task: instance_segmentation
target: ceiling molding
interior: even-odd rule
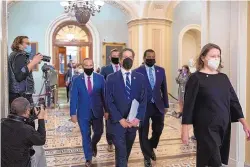
[[[172,20],[163,18],[144,18],[140,19],[135,19],[128,22],[128,27],[130,28],[137,25],[143,25],[152,24],[161,25],[165,25],[170,26],[172,22]]]

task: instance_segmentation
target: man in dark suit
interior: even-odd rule
[[[109,114],[108,125],[108,130],[112,135],[112,139],[115,146],[116,167],[127,167],[128,161],[129,156],[136,136],[136,131],[140,121],[143,120],[144,115],[146,110],[146,93],[145,80],[143,75],[139,73],[131,71],[135,54],[133,50],[126,48],[120,54],[120,64],[122,65],[121,70],[115,73],[111,74],[107,77],[106,86],[106,99],[108,107]],[[139,102],[138,112],[135,118],[129,122],[127,120],[130,110],[133,99]]]
[[[68,69],[66,73],[64,78],[66,87],[67,95],[67,102],[69,102],[70,90],[71,85],[72,81],[72,79],[75,74],[76,63],[75,62],[72,62],[68,63]]]
[[[70,110],[71,119],[74,123],[78,121],[80,128],[83,140],[83,148],[85,156],[86,161],[85,166],[90,167],[92,164],[92,156],[97,156],[97,144],[100,140],[103,132],[103,120],[105,103],[104,100],[104,94],[105,82],[103,76],[99,74],[92,72],[94,71],[92,59],[87,58],[83,60],[84,73],[75,78],[71,89]],[[94,133],[91,140],[91,125]]]
[[[150,158],[155,161],[156,157],[153,149],[157,147],[162,131],[164,127],[164,116],[167,108],[169,108],[168,96],[166,79],[165,70],[160,67],[155,65],[155,52],[151,49],[144,51],[144,65],[141,65],[139,68],[135,69],[135,71],[144,75],[146,79],[147,95],[147,110],[143,121],[139,129],[139,136],[141,148],[144,156],[144,161],[145,167],[150,167],[152,166]],[[149,125],[149,121],[150,117],[152,121],[152,137],[148,140]]]
[[[114,50],[111,50],[109,58],[110,58],[111,62],[112,63],[108,65],[101,68],[101,70],[100,74],[104,76],[104,77],[106,81],[107,76],[112,73],[116,72],[120,70],[119,59],[119,51],[116,49],[112,49]],[[106,138],[108,145],[108,149],[106,149],[110,152],[114,151],[113,150],[113,148],[112,135],[108,133],[107,128],[108,111],[106,111],[105,114],[106,133]]]

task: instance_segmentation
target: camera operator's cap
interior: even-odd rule
[[[11,104],[11,113],[13,114],[22,115],[29,107],[30,109],[30,103],[26,98],[22,97],[19,97],[15,99]]]

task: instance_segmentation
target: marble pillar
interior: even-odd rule
[[[1,22],[0,31],[0,44],[1,42],[0,49],[1,54],[0,57],[0,70],[1,68],[0,77],[1,77],[0,82],[0,92],[1,110],[1,118],[6,117],[8,112],[8,78],[7,73],[8,75],[7,66],[7,55],[8,57],[7,48],[7,1],[0,1],[0,24]]]
[[[222,59],[224,67],[222,71],[228,75],[236,91],[242,106],[245,116],[246,114],[246,88],[247,54],[247,2],[239,1],[203,1],[202,18],[202,46],[209,42],[217,44],[221,47],[222,51]],[[243,167],[245,162],[245,141],[244,132],[241,125],[238,122],[232,125],[231,145],[230,158],[230,167]]]
[[[134,67],[138,67],[143,61],[143,55],[144,51],[148,49],[152,49],[155,51],[156,55],[156,64],[164,68],[166,72],[166,77],[170,79],[172,79],[171,74],[171,49],[171,31],[172,33],[171,27],[172,21],[171,21],[167,19],[147,18],[141,18],[143,19],[138,19],[132,20],[128,23],[129,31],[129,47],[130,47],[135,51],[136,55],[135,60]],[[168,89],[171,90],[171,85],[169,81],[168,84]]]

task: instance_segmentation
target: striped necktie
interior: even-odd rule
[[[131,100],[131,96],[130,98],[131,92],[131,83],[129,78],[130,72],[125,73],[126,75],[126,83],[125,88],[126,96],[128,100]]]
[[[149,69],[149,79],[152,90],[154,89],[155,84],[155,80],[153,74],[153,70],[150,66]],[[152,96],[151,102],[154,103],[154,100]]]

